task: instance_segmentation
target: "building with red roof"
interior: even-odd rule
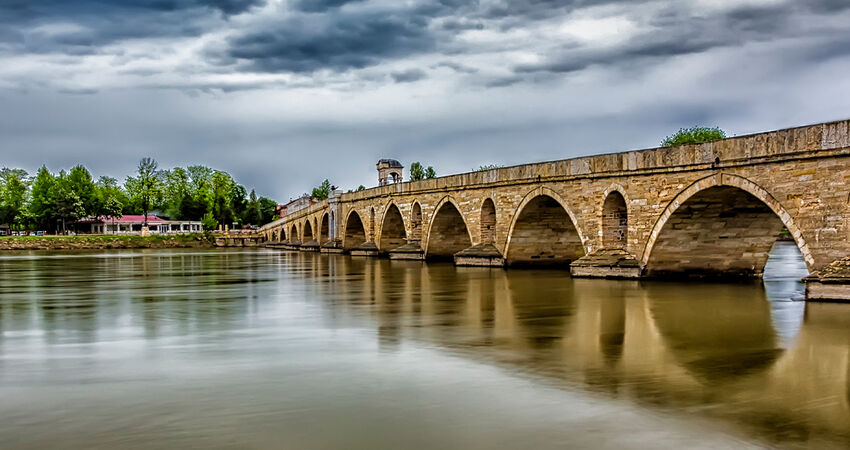
[[[74,223],[73,228],[77,233],[88,234],[117,234],[140,233],[145,222],[145,215],[126,215],[120,218],[109,218],[101,216],[85,218]],[[203,229],[200,221],[177,221],[167,220],[154,215],[147,215],[148,230],[153,234],[172,234],[201,232]]]

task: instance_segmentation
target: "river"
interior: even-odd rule
[[[570,279],[563,271],[456,268],[452,264],[407,262],[264,250],[169,250],[44,254],[36,252],[0,255],[0,447],[16,449],[76,448],[491,449],[613,448],[844,448],[850,446],[850,305],[801,302],[804,268],[793,244],[777,243],[762,283],[720,284]]]

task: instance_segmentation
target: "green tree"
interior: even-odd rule
[[[148,227],[148,213],[159,204],[163,196],[161,174],[158,169],[158,164],[153,158],[145,157],[138,164],[136,177],[128,177],[125,186],[132,200],[137,203],[144,217],[144,226]]]
[[[214,171],[212,178],[212,211],[213,216],[219,224],[228,225],[233,222],[234,217],[231,199],[231,193],[235,187],[235,183],[228,173],[218,171]]]
[[[0,171],[0,224],[4,223],[16,228],[23,224],[27,217],[26,205],[29,188],[28,174],[24,171],[19,169],[9,169],[5,168]]]
[[[99,207],[99,200],[96,186],[89,171],[83,165],[77,165],[71,169],[67,176],[68,188],[75,193],[82,203],[84,211],[84,215],[93,215],[97,214]]]
[[[230,194],[230,202],[234,218],[241,223],[244,223],[244,215],[246,211],[248,203],[247,196],[248,194],[245,187],[234,182]]]
[[[313,198],[321,199],[323,200],[328,198],[330,194],[331,189],[331,185],[328,179],[325,179],[321,184],[321,185],[313,189],[311,194]]]
[[[204,230],[209,231],[215,230],[218,227],[219,223],[214,217],[212,212],[207,212],[209,213],[204,214],[201,220],[202,226]]]
[[[708,128],[710,127],[696,127],[682,128],[676,133],[667,137],[662,141],[661,146],[666,147],[689,144],[696,144],[714,141],[726,138],[726,133],[718,127]]]
[[[187,214],[192,208],[194,201],[192,197],[192,192],[189,174],[185,169],[178,167],[164,173],[164,188],[163,205],[165,213],[170,219],[187,219],[191,218]],[[198,216],[191,219],[197,219],[201,216]]]
[[[109,195],[103,203],[101,207],[101,215],[112,221],[112,225],[113,231],[115,228],[115,220],[123,217],[123,205],[119,199],[112,195]]]
[[[275,201],[265,197],[260,197],[258,201],[261,214],[261,223],[267,223],[271,222],[275,220],[275,209],[277,205]]]
[[[52,189],[52,196],[54,201],[53,208],[55,216],[61,223],[61,233],[65,235],[67,223],[75,221],[85,216],[86,213],[84,203],[74,188],[70,175],[62,171],[55,179]]]
[[[433,167],[431,166],[424,168],[420,162],[413,162],[410,167],[409,173],[410,175],[410,181],[417,181],[436,177],[436,173]]]
[[[33,182],[30,194],[30,201],[28,207],[30,218],[35,228],[42,230],[49,230],[54,223],[54,208],[55,204],[54,191],[55,178],[45,166],[41,166]]]
[[[187,167],[188,174],[189,172],[192,202],[184,207],[184,217],[196,220],[200,219],[208,212],[212,211],[213,207],[212,181],[214,170],[205,166],[196,165]]]
[[[421,180],[425,178],[425,171],[422,166],[420,162],[414,162],[410,164],[409,173],[409,177],[410,181],[417,181]]]
[[[366,190],[366,187],[363,185],[359,185],[357,189],[355,190],[359,192],[360,191]]]
[[[247,224],[258,225],[263,224],[263,217],[260,204],[254,189],[252,189],[249,195],[249,199],[247,205],[243,218],[243,223]]]
[[[111,197],[115,198],[122,206],[122,213],[130,213],[129,208],[131,208],[130,201],[126,192],[119,185],[117,179],[106,176],[101,176],[96,183],[98,202],[99,207],[95,214],[98,216],[105,216],[107,212],[105,206],[107,200]]]

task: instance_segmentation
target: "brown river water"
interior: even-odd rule
[[[452,264],[407,262],[263,250],[118,251],[65,254],[21,253],[0,255],[0,449],[88,448],[473,449],[626,448],[850,448],[850,304],[801,303],[803,266],[793,244],[779,243],[772,254],[764,283],[722,284],[571,279],[564,271],[455,268]]]

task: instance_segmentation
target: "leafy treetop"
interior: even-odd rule
[[[695,126],[690,128],[682,128],[676,133],[665,138],[660,145],[663,147],[667,147],[690,144],[696,144],[714,141],[726,138],[726,133],[718,127],[699,127]]]

